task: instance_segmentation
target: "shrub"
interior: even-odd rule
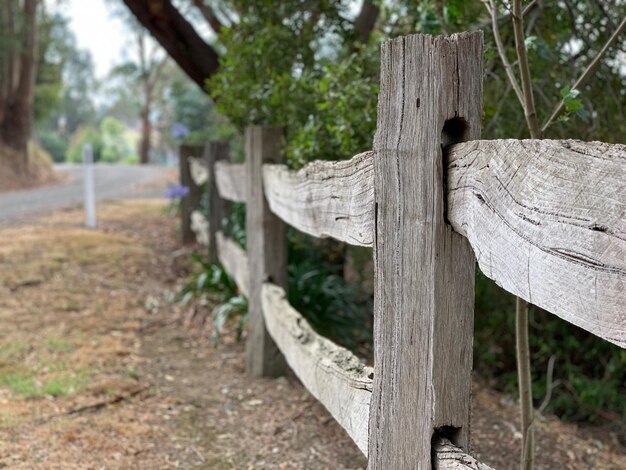
[[[40,146],[52,156],[53,162],[60,163],[65,161],[68,148],[68,144],[65,139],[56,132],[52,131],[44,131],[39,134],[38,138]]]

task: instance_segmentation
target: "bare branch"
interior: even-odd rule
[[[524,102],[523,106],[527,123],[532,138],[537,139],[541,138],[541,131],[537,117],[528,62],[522,16],[521,0],[514,0],[513,5],[513,21],[515,36],[516,48],[521,79]]]
[[[560,382],[559,380],[553,382],[553,377],[554,365],[556,357],[557,356],[553,355],[549,358],[546,376],[546,394],[543,401],[538,410],[539,414],[543,414],[550,402],[553,390]]]
[[[524,17],[537,3],[537,0],[533,0],[527,5],[526,5],[522,13]],[[502,23],[509,19],[511,15],[511,13],[507,11],[507,12],[497,17],[497,22]],[[483,22],[477,25],[477,29],[484,29],[492,24],[492,20],[490,16],[489,20]],[[486,3],[485,0],[480,0],[484,3]]]
[[[514,71],[507,57],[502,41],[498,24],[497,9],[494,0],[483,0],[492,20],[492,29],[494,38],[501,60],[510,83],[521,105],[524,106],[523,94],[515,76]]]
[[[533,428],[534,412],[532,400],[532,381],[529,356],[530,357],[528,337],[528,303],[524,300],[518,297],[516,308],[516,346],[517,354],[518,386],[520,398],[522,434],[523,433],[520,469],[525,470],[532,470],[534,457],[533,440]]]
[[[625,17],[610,38],[596,56],[587,67],[571,88],[573,90],[579,90],[593,73],[601,63],[602,60],[611,46],[615,41],[626,29],[626,17]],[[555,108],[549,119],[543,124],[541,131],[544,133],[553,122],[562,112],[565,106],[565,99],[562,99]]]
[[[122,0],[139,21],[153,36],[187,75],[205,92],[205,80],[212,76],[219,70],[219,57],[217,51],[210,45],[204,41],[194,28],[180,13],[170,0],[151,0],[147,2],[143,0]]]
[[[198,8],[204,18],[206,19],[210,26],[216,34],[219,34],[223,27],[222,23],[213,12],[211,8],[202,0],[193,0],[194,5]]]

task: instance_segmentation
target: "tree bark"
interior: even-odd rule
[[[27,162],[27,152],[28,142],[32,133],[35,80],[37,72],[37,60],[38,50],[36,16],[39,0],[25,0],[23,9],[24,13],[24,23],[20,32],[22,41],[19,59],[19,74],[14,89],[11,85],[12,92],[8,95],[4,105],[3,119],[0,123],[0,142],[23,156],[24,157],[13,163],[17,172],[25,170]]]
[[[359,14],[354,22],[354,27],[358,37],[361,42],[367,42],[368,39],[373,30],[379,15],[380,10],[371,0],[365,0]]]
[[[180,13],[170,0],[123,0],[127,6],[137,19],[154,37],[188,76],[205,92],[205,81],[218,71],[219,64],[219,57],[215,49],[205,42],[192,26]]]
[[[151,103],[148,101],[146,101],[143,108],[141,112],[141,119],[142,127],[141,131],[140,154],[140,164],[148,164],[151,145],[151,139],[152,127],[149,116],[150,112]]]
[[[224,25],[221,22],[213,12],[213,11],[208,5],[204,3],[204,0],[193,0],[194,5],[196,6],[208,23],[215,33],[219,34]]]

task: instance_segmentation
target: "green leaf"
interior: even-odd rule
[[[538,40],[537,36],[529,36],[525,38],[525,45],[526,49],[530,51],[532,50],[536,50],[538,46]]]
[[[208,273],[205,271],[198,276],[197,281],[197,289],[199,290],[203,290],[206,284],[206,282],[208,278]]]
[[[577,112],[583,108],[582,101],[578,98],[580,94],[579,90],[575,89],[570,89],[569,87],[565,87],[560,90],[560,92],[563,98],[563,101],[566,112],[571,113]]]

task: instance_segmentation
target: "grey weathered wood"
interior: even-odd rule
[[[433,469],[438,470],[493,470],[492,468],[485,464],[479,462],[471,456],[465,453],[460,449],[452,444],[448,439],[437,438],[433,445],[436,456]]]
[[[482,32],[440,37],[414,35],[383,43],[377,131],[374,142],[376,224],[374,241],[375,273],[374,342],[375,372],[369,431],[369,469],[431,469],[431,439],[436,429],[443,428],[457,446],[467,450],[469,443],[469,408],[471,380],[475,260],[469,243],[449,226],[444,219],[444,172],[442,145],[479,137],[482,105]],[[445,126],[450,132],[443,134],[445,122],[456,117],[463,118],[467,124]]]
[[[354,441],[366,457],[368,453],[368,421],[371,398],[373,369],[365,365],[351,352],[316,333],[305,319],[289,304],[284,289],[269,283],[265,283],[262,292],[263,312],[268,330],[283,353],[289,365],[310,393],[324,405],[330,413]],[[488,466],[481,463],[455,446],[447,439],[437,438],[434,443],[435,461],[435,468],[443,470],[491,470]]]
[[[249,282],[250,280],[247,254],[236,242],[218,231],[216,234],[216,244],[218,259],[226,271],[235,281],[241,293],[245,296],[249,296]]]
[[[372,368],[364,366],[358,358],[348,350],[317,334],[299,312],[292,308],[286,298],[284,289],[266,282],[263,287],[263,311],[267,328],[285,357],[288,364],[310,393],[321,402],[335,419],[347,432],[363,453],[367,455],[367,431],[372,383]]]
[[[216,182],[219,195],[224,199],[234,202],[246,202],[247,198],[246,173],[245,164],[241,164],[229,163],[221,161],[215,165],[215,170]]]
[[[246,227],[247,249],[249,264],[249,280],[248,325],[249,333],[246,346],[246,368],[249,373],[256,376],[279,376],[286,370],[286,364],[282,355],[266,329],[262,311],[261,296],[263,282],[269,281],[281,287],[287,288],[287,251],[286,228],[283,222],[271,212],[264,195],[262,169],[264,163],[282,163],[283,157],[281,149],[283,132],[281,128],[275,128],[255,126],[246,129],[245,137],[247,202],[246,213]]]
[[[626,145],[592,142],[537,140],[496,140],[471,142],[455,145],[451,150],[448,163],[448,217],[455,230],[468,238],[476,254],[482,271],[506,290],[561,317],[570,322],[622,347],[626,348]]]
[[[208,178],[207,183],[208,211],[207,217],[209,226],[208,237],[208,259],[210,263],[216,263],[218,259],[216,234],[222,227],[223,220],[228,217],[229,209],[229,203],[218,195],[217,185],[215,171],[215,164],[220,161],[227,161],[229,157],[229,146],[228,142],[211,142],[205,145],[205,161],[207,165]]]
[[[374,197],[372,152],[366,152],[358,155],[347,161],[316,161],[295,172],[282,165],[265,165],[263,172],[267,198],[271,210],[286,222],[305,233],[318,237],[331,237],[353,245],[372,246]]]
[[[193,211],[199,208],[201,199],[201,188],[192,180],[190,169],[190,159],[200,157],[204,151],[201,146],[181,145],[179,151],[179,168],[181,185],[188,187],[189,191],[188,195],[182,198],[180,205],[181,221],[181,234],[183,243],[192,243],[196,241],[195,235],[191,228],[191,215]]]

